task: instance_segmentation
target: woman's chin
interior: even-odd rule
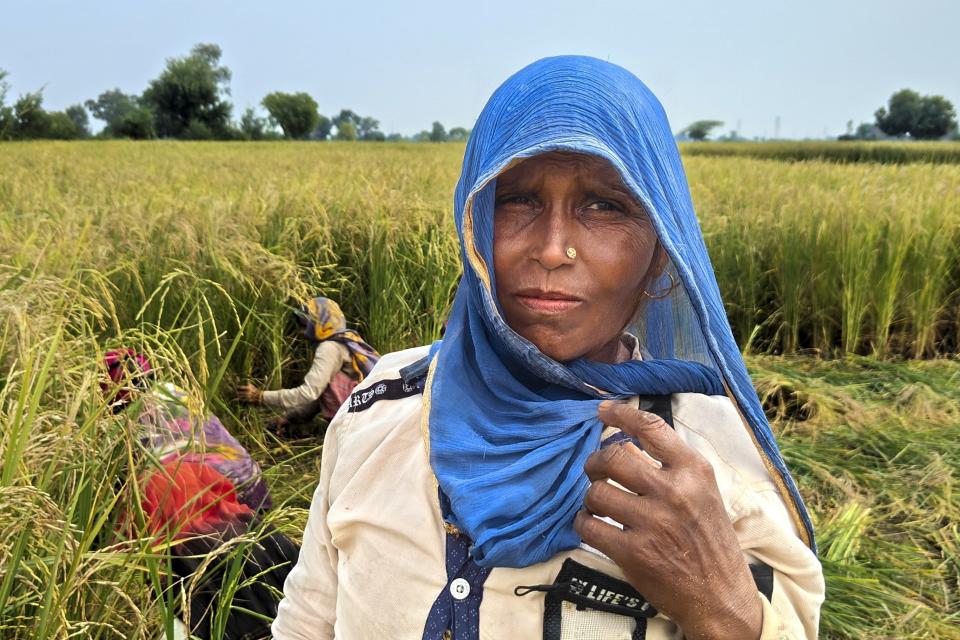
[[[555,361],[563,363],[571,361],[583,356],[590,349],[584,349],[578,348],[572,336],[564,336],[551,333],[546,335],[540,335],[534,333],[531,335],[520,334],[532,343],[542,353]]]
[[[523,337],[530,341],[541,353],[559,363],[567,363],[582,358],[599,362],[615,363],[619,354],[620,343],[619,334],[602,341],[597,341],[597,334],[585,336],[546,332],[518,332]]]
[[[564,363],[584,357],[592,360],[607,361],[606,352],[612,350],[612,355],[616,356],[616,347],[619,343],[620,332],[610,333],[610,326],[594,326],[589,329],[583,329],[584,325],[590,324],[585,318],[583,313],[569,313],[562,316],[531,318],[529,313],[519,313],[511,314],[508,308],[505,318],[508,325],[518,334],[533,344],[542,353],[557,362]]]

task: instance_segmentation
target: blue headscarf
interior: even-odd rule
[[[473,558],[482,566],[521,567],[540,562],[581,542],[571,526],[589,483],[582,470],[586,458],[598,448],[602,427],[596,416],[601,399],[689,392],[722,395],[728,390],[799,523],[806,542],[813,546],[812,525],[777,447],[729,327],[720,294],[693,207],[680,156],[661,104],[641,81],[621,67],[588,57],[564,56],[536,61],[507,80],[491,97],[472,131],[455,195],[455,212],[464,269],[444,338],[433,350],[425,404],[431,465],[440,485],[447,521],[471,537]],[[670,290],[670,296],[645,304],[635,329],[650,357],[614,365],[579,360],[565,364],[552,360],[506,325],[496,298],[493,268],[493,218],[496,176],[523,158],[558,150],[596,155],[610,161],[650,217],[670,263],[657,291]]]

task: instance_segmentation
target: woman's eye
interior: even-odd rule
[[[504,205],[533,206],[533,201],[530,197],[521,195],[519,196],[512,196],[502,199],[499,204]]]
[[[620,212],[623,210],[619,206],[611,202],[603,200],[599,200],[591,203],[585,208],[592,211],[615,212]]]

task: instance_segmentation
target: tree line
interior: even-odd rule
[[[938,140],[943,139],[960,140],[956,110],[951,102],[941,95],[924,96],[910,89],[904,89],[892,94],[887,105],[881,107],[874,113],[874,122],[865,122],[854,128],[852,120],[847,123],[846,133],[838,136],[838,140],[872,140],[895,139]],[[725,123],[717,120],[698,120],[676,134],[677,139],[703,141],[716,129]],[[736,131],[731,131],[729,135],[719,139],[730,141],[742,140]]]
[[[231,70],[221,63],[222,49],[216,44],[196,44],[188,55],[167,60],[165,68],[140,95],[127,94],[118,89],[106,90],[96,97],[58,112],[43,109],[43,89],[22,95],[9,106],[6,101],[9,90],[8,73],[0,69],[0,139],[80,139],[92,137],[89,115],[105,124],[96,137],[142,139],[165,138],[193,140],[269,140],[273,139],[391,141],[407,140],[437,142],[467,140],[470,131],[462,127],[447,129],[438,121],[431,128],[408,138],[396,133],[384,134],[377,119],[345,109],[329,117],[321,114],[316,100],[306,92],[271,92],[260,102],[268,116],[261,116],[249,106],[235,122],[232,118],[233,105],[229,102]]]
[[[448,130],[438,121],[430,128],[406,139],[398,133],[384,134],[377,119],[345,109],[329,117],[320,113],[317,101],[306,92],[271,92],[260,103],[267,113],[266,117],[259,116],[254,108],[248,107],[236,122],[232,118],[233,105],[229,102],[231,70],[221,63],[222,49],[216,44],[197,44],[186,56],[168,59],[163,70],[140,95],[126,94],[118,89],[106,90],[97,97],[59,111],[48,111],[43,108],[43,89],[22,95],[10,106],[5,105],[8,91],[7,72],[0,70],[0,139],[77,139],[91,137],[90,114],[105,124],[96,137],[141,139],[164,138],[203,140],[251,140],[288,139],[385,141],[409,140],[438,142],[467,140],[470,131],[460,126]],[[887,106],[876,110],[874,123],[862,123],[855,130],[851,120],[840,140],[872,140],[888,138],[934,139],[959,138],[957,115],[952,103],[942,96],[923,96],[908,88],[892,94]],[[676,134],[681,139],[703,140],[724,123],[716,120],[699,120]],[[738,132],[732,132],[728,139],[738,139]]]
[[[885,107],[881,107],[874,113],[874,123],[862,123],[854,130],[852,121],[847,122],[847,132],[838,137],[839,140],[875,140],[887,138],[901,138],[906,137],[919,140],[960,139],[957,116],[954,105],[942,95],[921,95],[917,92],[909,89],[903,89],[893,94]]]

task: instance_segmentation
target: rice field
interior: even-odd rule
[[[105,350],[131,344],[148,353],[164,378],[179,383],[219,416],[261,462],[280,505],[269,524],[298,537],[318,472],[320,434],[279,442],[262,426],[266,415],[237,405],[233,386],[248,379],[272,387],[297,382],[311,355],[290,324],[290,306],[319,292],[337,299],[371,344],[385,352],[435,340],[460,269],[450,209],[463,146],[430,144],[89,142],[0,145],[0,624],[2,638],[155,638],[172,628],[173,595],[158,599],[167,561],[165,549],[117,535],[117,516],[136,494],[134,425],[106,411],[99,393],[97,363]],[[816,522],[829,583],[821,636],[833,638],[960,638],[960,555],[957,550],[960,495],[954,488],[960,454],[960,271],[960,166],[952,163],[788,162],[739,155],[722,157],[688,154],[685,163],[729,317]]]
[[[689,156],[700,155],[725,157],[729,156],[750,157],[787,161],[819,160],[838,163],[852,163],[865,162],[891,164],[922,163],[960,163],[960,142],[910,142],[888,141],[883,142],[845,141],[841,143],[821,141],[785,142],[715,142],[685,143],[681,145],[683,153]]]

